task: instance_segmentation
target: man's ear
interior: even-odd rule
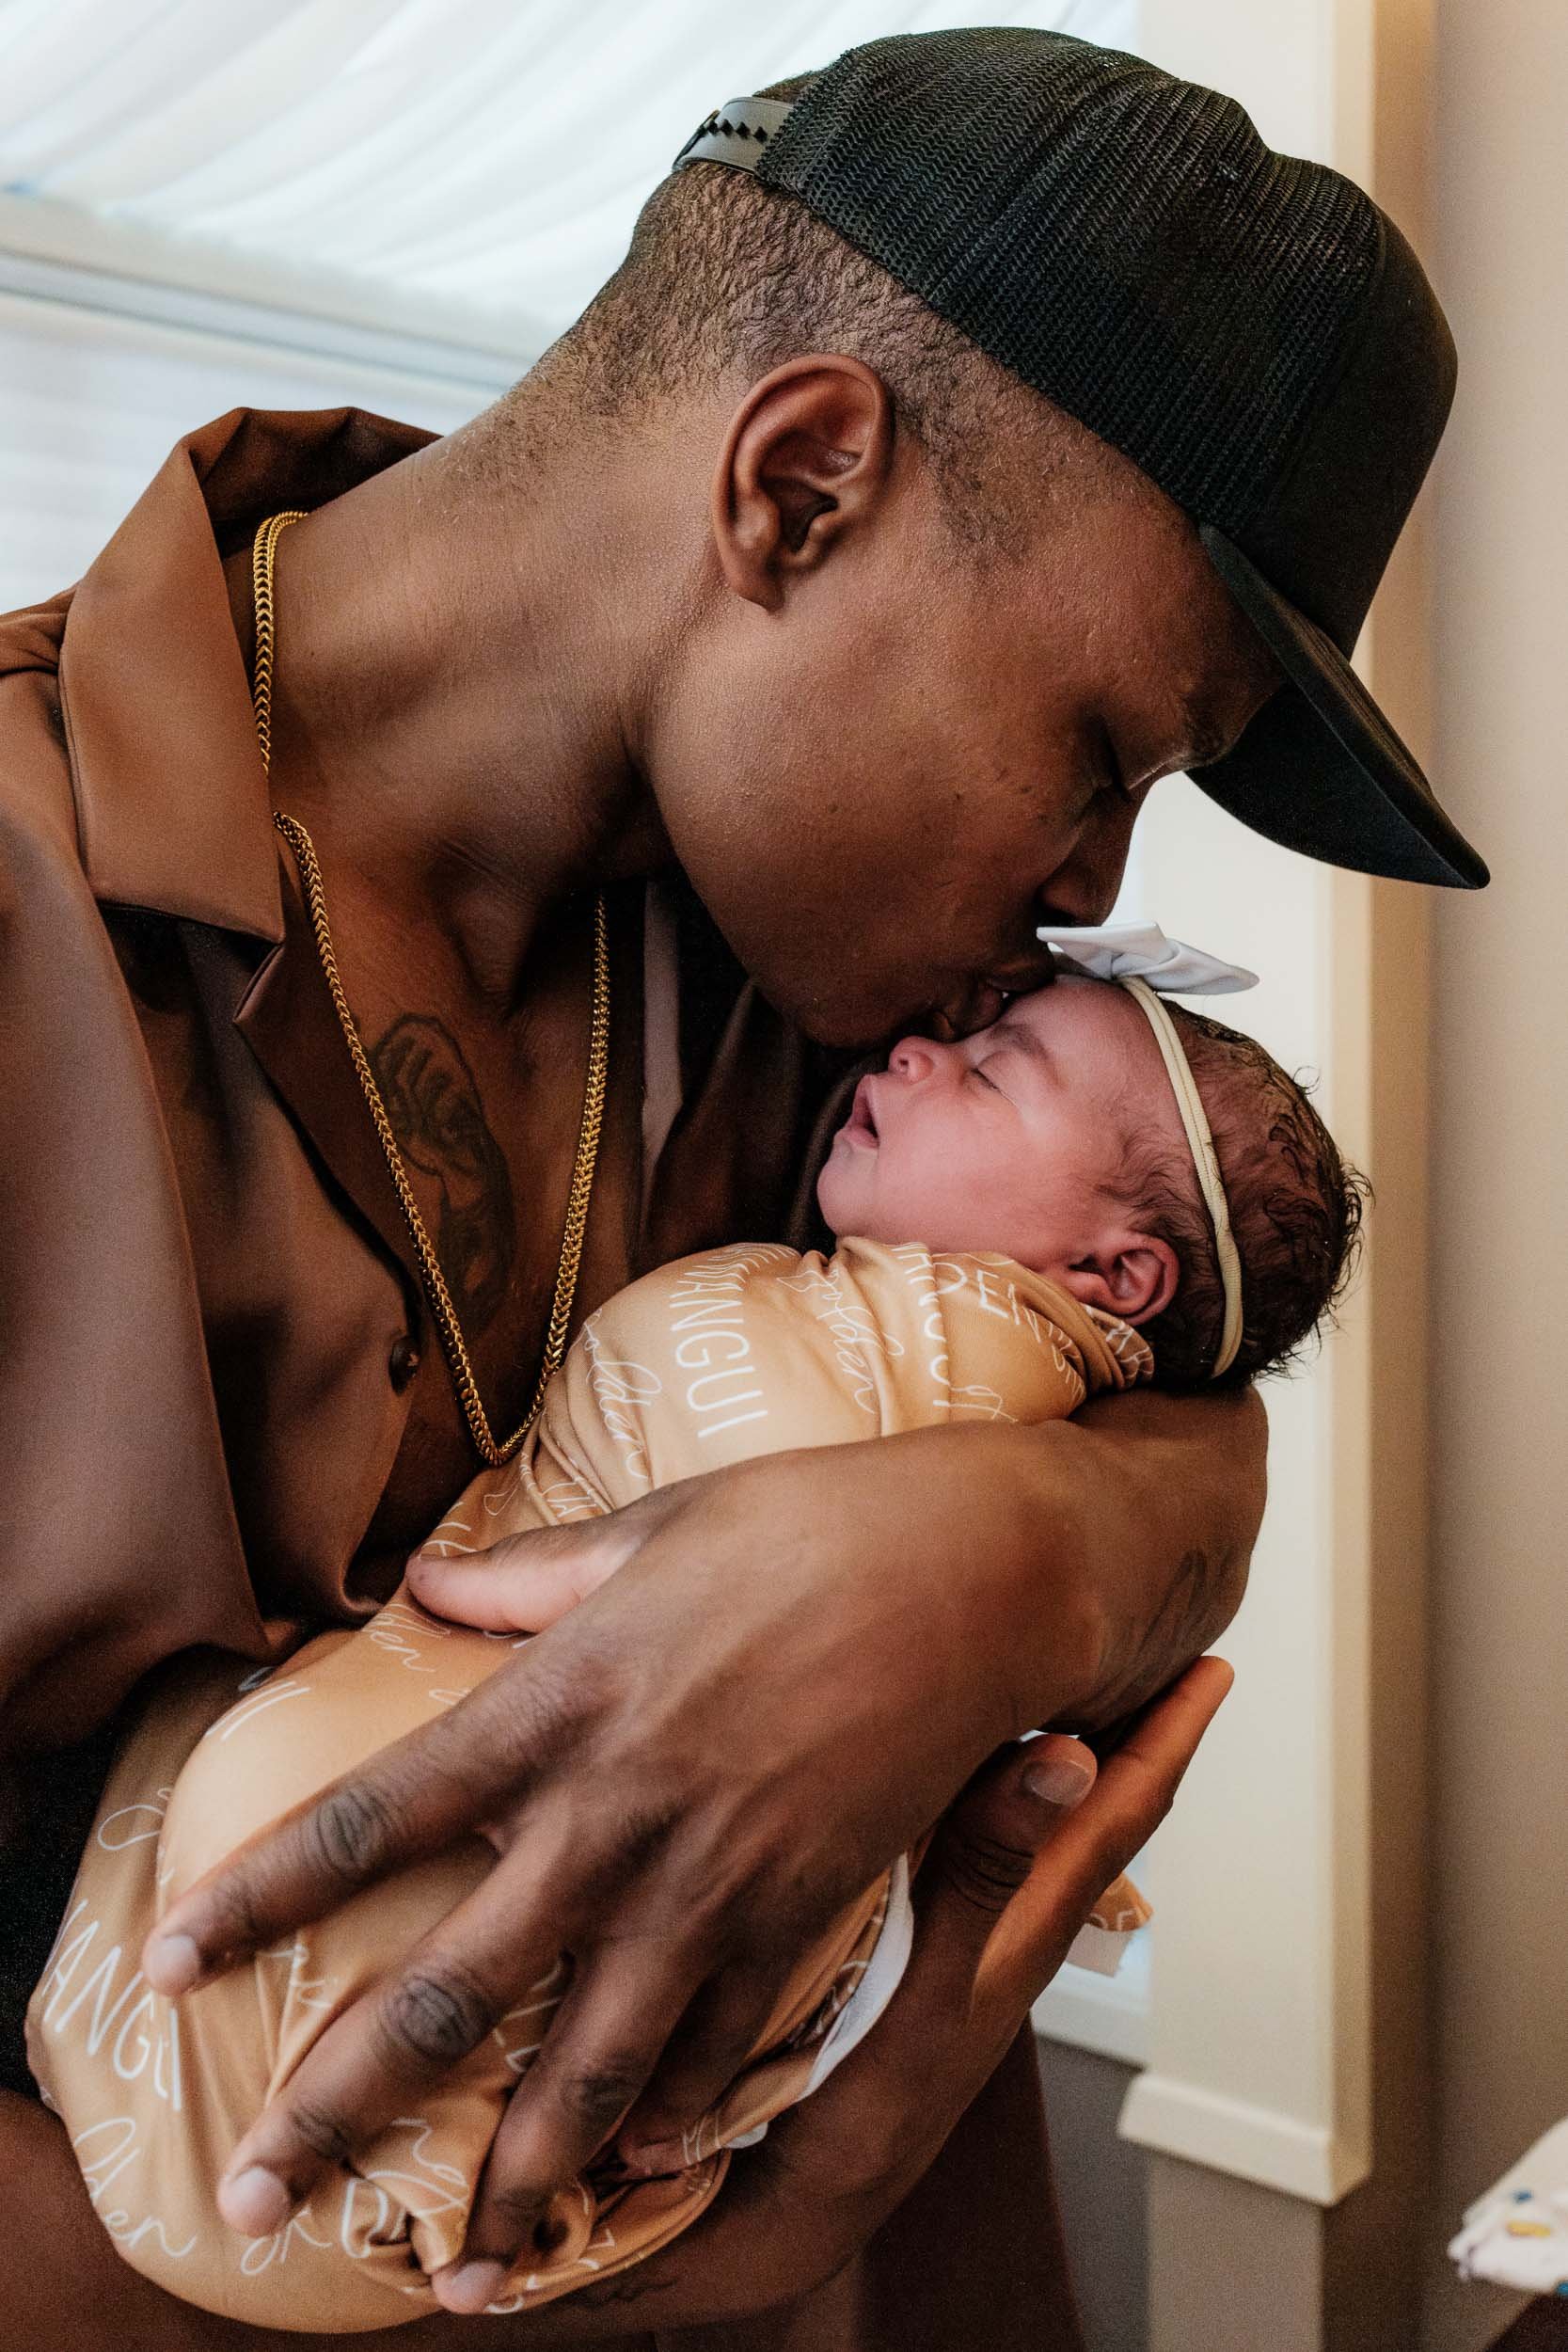
[[[721,570],[733,592],[769,612],[779,609],[790,579],[816,568],[842,537],[871,512],[887,489],[895,439],[892,398],[876,372],[847,356],[816,355],[789,360],[754,384],[732,420],[712,484],[712,525]]]
[[[1058,1277],[1064,1288],[1082,1302],[1117,1315],[1134,1327],[1151,1320],[1171,1304],[1180,1282],[1180,1265],[1173,1247],[1162,1238],[1143,1233],[1110,1235],[1102,1246],[1075,1262]]]

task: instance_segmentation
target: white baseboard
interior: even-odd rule
[[[1131,2086],[1120,2116],[1119,2135],[1136,2144],[1279,2190],[1289,2196],[1325,2206],[1337,2203],[1370,2172],[1370,2155],[1323,2128],[1147,2070]]]

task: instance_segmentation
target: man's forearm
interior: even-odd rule
[[[1266,1495],[1267,1417],[1254,1391],[1211,1398],[1141,1394],[1100,1401],[1074,1420],[1027,1433],[1038,1445],[1043,1545],[1035,1557],[1053,1587],[1065,1578],[1089,1595],[1101,1618],[1101,1654],[1097,1684],[1074,1713],[1074,1727],[1100,1728],[1148,1703],[1221,1635],[1241,1603]]]
[[[1217,1638],[1239,1607],[1265,1497],[1266,1417],[1251,1391],[1213,1399],[1146,1394],[1101,1401],[1068,1422],[915,1436],[894,1443],[929,1450],[912,1481],[925,1486],[928,1508],[940,1515],[937,1488],[956,1473],[969,1499],[968,1556],[975,1584],[972,1635],[1006,1688],[1016,1731],[1053,1722],[1087,1730],[1105,1726],[1148,1702]],[[957,1436],[968,1458],[942,1453]]]
[[[926,1720],[927,1747],[975,1741],[966,1772],[993,1745],[1046,1724],[1092,1730],[1113,1724],[1160,1692],[1217,1638],[1239,1607],[1265,1497],[1266,1415],[1253,1391],[1211,1398],[1140,1392],[1097,1402],[1070,1421],[928,1428],[761,1464],[746,1474],[775,1482],[842,1477],[856,1504],[847,1522],[863,1561],[879,1555],[896,1581],[877,1603],[879,1672],[889,1687],[920,1688],[933,1644],[945,1664],[942,1688]]]

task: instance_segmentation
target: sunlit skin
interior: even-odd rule
[[[1129,1130],[1162,1135],[1174,1154],[1186,1148],[1179,1113],[1148,1022],[1124,991],[1101,982],[1064,977],[1053,986],[1016,1000],[997,1022],[956,1043],[913,1036],[896,1044],[883,1072],[861,1080],[850,1117],[836,1134],[816,1190],[822,1215],[834,1232],[891,1243],[919,1239],[936,1250],[1005,1253],[1084,1301],[1138,1326],[1160,1313],[1173,1297],[1180,1268],[1169,1242],[1148,1232],[1111,1190]]]
[[[670,402],[624,436],[578,431],[538,393],[540,427],[481,425],[335,500],[288,533],[280,548],[274,788],[316,835],[357,1013],[373,1029],[416,1004],[438,1012],[461,1042],[529,1200],[561,1197],[546,1148],[569,1153],[581,1086],[581,928],[562,930],[569,893],[681,863],[739,957],[778,1008],[832,1044],[971,1031],[1047,974],[1035,926],[1097,921],[1111,909],[1138,805],[1158,777],[1227,748],[1275,683],[1267,659],[1207,564],[1190,522],[1138,475],[1038,499],[1019,480],[1027,553],[990,564],[955,546],[924,461],[869,368],[828,354]],[[1262,1500],[1262,1426],[1253,1401],[1129,1397],[1051,1430],[948,1430],[757,1464],[667,1490],[595,1529],[560,1531],[584,1601],[485,1686],[515,1732],[467,1704],[356,1779],[356,1802],[394,1825],[367,1871],[484,1823],[504,1851],[488,1882],[420,1956],[503,2012],[570,1915],[578,1983],[497,2137],[462,2263],[436,2282],[451,2311],[481,2308],[547,2197],[633,2109],[630,2142],[668,2143],[735,2071],[800,1938],[935,1819],[990,1751],[1027,1724],[1111,1720],[1149,1697],[1213,1637],[1238,1602]],[[896,2043],[871,2037],[853,2090],[863,2122],[848,2258],[931,2136],[980,2090],[1006,2040],[1000,2010],[982,2019],[939,1912]],[[427,2078],[370,1999],[339,2020],[235,2155],[223,2202],[233,2227],[266,2232],[310,2190],[334,2142],[357,2143]],[[172,1992],[342,1900],[346,1883],[296,1821],[188,1895],[145,1955],[149,1979]],[[535,1360],[559,1231],[553,1209],[521,1231],[513,1299],[478,1356],[483,1390]],[[681,2241],[638,2275],[665,2325],[733,2309],[720,2230]],[[1085,1882],[1054,1888],[1008,1983],[1015,2026],[1094,1892]],[[526,2319],[529,2344],[615,2340],[626,2314],[580,2299]],[[806,2277],[789,2198],[781,2195],[768,2271],[765,2211],[747,2257],[759,2276]],[[798,2171],[843,2155],[812,2101],[790,2129]],[[611,1853],[629,1788],[669,1826]],[[236,628],[249,648],[249,581],[243,553],[229,565]]]

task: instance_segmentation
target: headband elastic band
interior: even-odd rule
[[[1212,1225],[1224,1297],[1224,1316],[1220,1344],[1211,1377],[1218,1378],[1230,1369],[1239,1352],[1243,1332],[1243,1286],[1240,1256],[1235,1244],[1220,1167],[1204,1106],[1177,1028],[1163,1002],[1141,977],[1121,977],[1117,983],[1139,1003],[1148,1019],[1169,1076]]]

